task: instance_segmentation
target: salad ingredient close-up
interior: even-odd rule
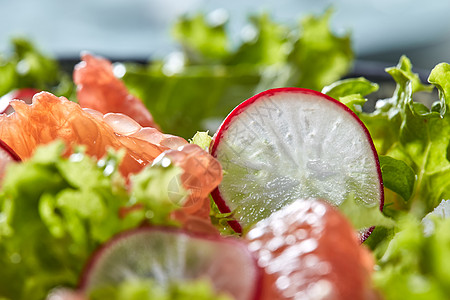
[[[360,246],[359,240],[355,238],[354,229],[345,217],[328,204],[320,200],[311,198],[300,199],[274,213],[270,217],[259,222],[248,233],[245,238],[250,242],[249,249],[255,253],[258,258],[258,263],[265,271],[265,277],[263,283],[263,299],[375,299],[375,292],[371,289],[370,276],[373,270],[373,259],[367,250]]]
[[[223,212],[233,212],[243,226],[249,226],[269,216],[275,211],[299,199],[312,197],[325,199],[335,206],[340,206],[350,194],[358,202],[369,207],[383,207],[383,194],[381,173],[372,141],[366,128],[346,106],[327,96],[307,89],[289,88],[270,89],[245,101],[235,108],[227,117],[217,131],[211,145],[211,154],[218,159],[224,170],[224,177],[213,195],[215,201]],[[360,239],[364,240],[370,233],[370,229],[358,228],[362,231]],[[234,230],[241,232],[239,227]]]
[[[183,16],[173,26],[173,35],[180,46],[180,51],[147,62],[113,61],[94,53],[84,53],[69,66],[41,52],[28,39],[13,39],[12,55],[0,57],[0,249],[0,299],[154,299],[158,300],[175,299],[445,299],[450,291],[448,213],[450,196],[450,130],[448,102],[450,98],[450,65],[444,62],[430,70],[426,84],[407,56],[400,57],[397,65],[387,68],[383,81],[351,75],[354,59],[350,35],[338,36],[330,30],[331,9],[320,16],[306,16],[298,29],[275,22],[266,13],[250,19],[257,34],[232,49],[225,24],[209,24],[205,15]],[[392,95],[377,99],[386,82],[395,85]]]
[[[182,282],[201,280],[209,280],[218,294],[224,293],[232,299],[257,299],[260,289],[262,273],[257,267],[255,258],[251,255],[244,243],[236,240],[209,236],[193,235],[186,232],[157,228],[143,227],[136,230],[123,233],[109,242],[93,256],[82,276],[81,290],[89,294],[94,294],[93,299],[110,299],[114,297],[109,295],[111,288],[115,294],[116,285],[135,284],[140,280],[144,282],[150,279],[154,280],[156,289],[167,289]],[[230,299],[224,295],[223,299]],[[216,297],[221,298],[217,295],[210,295]]]

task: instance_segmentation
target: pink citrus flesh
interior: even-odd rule
[[[79,104],[83,107],[96,110],[104,114],[109,113],[121,113],[127,115],[144,127],[149,127],[158,128],[157,124],[155,123],[151,114],[140,99],[131,94],[125,85],[119,78],[115,77],[112,64],[109,60],[86,53],[82,55],[82,61],[75,66],[73,77],[74,81],[77,86],[77,96]]]
[[[127,151],[120,167],[124,175],[137,172],[163,152],[171,148],[164,145],[165,135],[153,128],[143,128],[134,120],[122,114],[102,114],[97,111],[80,107],[77,103],[70,101],[63,97],[59,97],[47,92],[41,92],[34,95],[31,105],[17,99],[10,102],[14,112],[10,114],[0,114],[0,138],[6,143],[23,159],[30,157],[38,145],[48,143],[57,139],[61,139],[71,145],[78,144],[87,146],[87,154],[100,158],[105,155],[108,147],[116,149],[123,148]],[[152,142],[155,137],[159,138],[159,142]],[[182,142],[187,144],[187,140]]]
[[[257,257],[259,266],[265,270],[263,284],[262,299],[303,299],[307,300],[324,299],[374,299],[374,292],[370,283],[374,260],[370,253],[365,247],[360,245],[358,238],[349,222],[340,212],[325,201],[314,199],[300,199],[276,212],[266,219],[257,223],[244,238],[248,241],[248,247]]]
[[[181,184],[189,193],[184,206],[174,214],[174,218],[182,223],[185,228],[194,231],[212,231],[213,227],[209,221],[209,211],[210,207],[209,194],[221,180],[222,173],[220,164],[210,154],[194,144],[189,144],[184,138],[162,133],[154,127],[143,127],[130,117],[119,113],[108,113],[104,115],[97,111],[81,107],[76,103],[47,92],[41,92],[33,96],[32,104],[28,104],[23,101],[15,100],[11,101],[11,105],[14,110],[12,114],[0,114],[0,139],[5,142],[6,157],[21,158],[25,160],[32,156],[36,148],[40,145],[46,144],[58,139],[65,141],[68,145],[66,154],[70,155],[73,145],[86,145],[86,153],[99,159],[107,153],[108,148],[125,150],[125,154],[120,167],[120,172],[125,176],[139,172],[143,167],[153,164],[156,158],[161,159],[166,158],[173,164],[180,167],[183,171],[181,175]]]
[[[167,287],[174,283],[182,281],[189,281],[206,278],[211,282],[216,292],[227,294],[234,299],[258,299],[261,288],[262,273],[256,262],[255,258],[247,248],[246,244],[240,240],[208,235],[194,234],[175,229],[150,227],[143,227],[120,234],[107,243],[95,253],[88,263],[83,274],[80,284],[80,289],[86,294],[96,288],[120,283],[130,278],[152,279],[162,287]]]
[[[232,212],[236,220],[229,223],[235,231],[240,232],[285,206],[297,200],[311,197],[323,199],[337,207],[352,195],[355,200],[367,206],[378,206],[382,208],[384,199],[381,173],[377,154],[368,130],[357,116],[343,104],[328,96],[312,90],[297,88],[281,88],[264,91],[243,102],[232,111],[223,122],[215,134],[209,151],[222,165],[224,173],[222,181],[212,194],[213,198],[221,212]],[[373,228],[360,228],[360,235],[362,240],[368,237]]]

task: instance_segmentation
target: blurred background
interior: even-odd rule
[[[208,13],[219,8],[225,9],[229,18],[228,29],[232,38],[237,41],[249,15],[267,11],[275,21],[287,24],[295,24],[306,14],[321,14],[329,7],[333,7],[334,11],[331,20],[332,29],[338,33],[350,32],[355,53],[358,59],[381,62],[386,65],[391,65],[397,62],[401,54],[408,55],[416,68],[429,69],[439,62],[450,60],[450,0],[368,0],[364,1],[356,0],[282,0],[278,1],[260,0],[235,0],[219,1],[197,0],[79,0],[75,1],[33,0],[0,0],[1,17],[0,22],[0,53],[8,50],[10,37],[20,35],[28,37],[41,49],[59,58],[78,58],[80,51],[86,50],[102,55],[119,59],[123,58],[144,59],[151,57],[161,57],[176,47],[169,33],[171,25],[181,14],[201,12]]]
[[[213,133],[222,119],[241,101],[265,89],[286,86],[296,86],[320,90],[340,78],[362,76],[381,85],[378,91],[367,96],[369,100],[362,109],[373,110],[377,99],[391,97],[396,85],[384,69],[396,65],[403,54],[410,58],[415,71],[425,82],[431,69],[440,62],[450,62],[450,0],[341,0],[337,1],[325,0],[244,0],[211,1],[205,0],[79,0],[75,1],[33,0],[0,0],[0,96],[19,88],[32,88],[49,91],[76,101],[77,97],[71,74],[75,64],[80,61],[80,52],[87,51],[114,61],[115,75],[123,80],[130,92],[142,99],[163,131],[189,138],[198,130],[209,130]],[[431,103],[437,99],[436,93],[423,96],[422,102]],[[24,37],[25,40],[12,42],[13,37]]]

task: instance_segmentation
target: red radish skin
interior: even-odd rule
[[[0,182],[3,178],[6,170],[6,168],[12,161],[19,162],[21,161],[21,159],[4,141],[0,140]]]
[[[9,114],[10,113],[14,111],[10,105],[11,100],[21,100],[28,104],[31,104],[33,96],[40,91],[36,89],[32,88],[24,88],[20,89],[14,90],[5,95],[1,97],[0,98],[0,113],[5,113]]]
[[[363,131],[372,153],[373,153],[379,185],[379,206],[382,211],[384,204],[384,195],[382,177],[377,153],[369,132],[360,119],[346,106],[340,102],[326,95],[316,91],[302,88],[287,87],[268,90],[258,94],[241,103],[229,114],[220,126],[213,138],[213,140],[210,146],[210,153],[217,158],[219,154],[218,147],[224,139],[225,134],[235,120],[251,106],[259,101],[263,101],[269,97],[283,93],[306,95],[311,95],[325,99],[336,106],[354,119]],[[220,185],[212,193],[213,198],[220,211],[223,213],[230,213],[232,210],[220,190]],[[242,226],[238,220],[229,221],[230,226],[238,233],[242,233]],[[373,227],[362,231],[360,237],[362,242],[370,235],[373,230]]]
[[[4,141],[0,140],[0,148],[10,156],[11,160],[18,162],[22,160],[21,159],[11,147],[7,145]]]
[[[22,89],[16,90],[13,94],[13,99],[17,99],[25,101],[27,103],[31,103],[32,99],[35,94],[40,92],[40,90],[33,88],[24,88]]]
[[[240,249],[241,254],[249,255],[244,260],[250,264],[252,272],[244,268],[236,272],[236,277],[248,278],[252,278],[253,288],[248,291],[249,297],[245,299],[253,300],[257,300],[261,299],[263,273],[262,269],[258,266],[255,255],[248,250],[244,242],[231,237],[223,237],[218,235],[214,235],[188,232],[180,229],[168,227],[147,226],[143,226],[138,228],[133,229],[120,233],[101,246],[91,257],[85,266],[79,281],[78,290],[87,295],[92,278],[92,273],[98,268],[97,264],[101,261],[102,256],[107,255],[109,250],[117,244],[137,234],[143,234],[155,232],[179,235],[198,240],[203,241],[216,243],[234,247],[231,249]],[[237,293],[230,292],[238,299],[243,299],[245,298],[239,298]],[[235,279],[229,273],[227,279]],[[226,266],[233,266],[232,261]],[[213,284],[214,284],[214,278],[210,278]],[[178,261],[175,257],[172,261]],[[239,267],[244,266],[241,263]]]

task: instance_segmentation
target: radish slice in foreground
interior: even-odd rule
[[[243,102],[232,111],[220,126],[213,139],[210,150],[222,165],[224,173],[222,182],[213,193],[213,197],[221,212],[233,212],[237,222],[229,222],[235,231],[242,232],[241,226],[246,227],[268,217],[274,212],[299,199],[314,197],[324,199],[337,207],[351,195],[359,202],[368,206],[383,205],[383,189],[380,169],[377,154],[368,131],[356,115],[343,104],[319,92],[298,88],[280,88],[263,92]],[[363,239],[369,235],[371,230],[361,228]]]
[[[206,236],[189,233],[183,231],[164,228],[143,227],[119,235],[100,249],[92,258],[85,271],[81,284],[81,289],[87,294],[94,289],[104,286],[114,285],[133,278],[143,279],[147,278],[155,280],[157,284],[167,287],[176,282],[189,281],[205,278],[209,279],[217,292],[230,295],[235,299],[258,299],[260,289],[262,274],[253,255],[248,250],[245,243],[239,241],[218,236]]]

